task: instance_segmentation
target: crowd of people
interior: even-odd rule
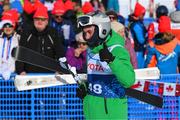
[[[16,66],[10,55],[12,49],[18,45],[27,47],[43,54],[54,59],[57,59],[61,57],[66,56],[69,64],[76,67],[78,71],[83,72],[87,71],[84,68],[86,59],[85,50],[87,47],[86,42],[79,42],[83,41],[83,37],[75,37],[82,31],[77,28],[76,19],[79,15],[86,14],[93,11],[99,10],[107,14],[111,21],[111,25],[112,29],[123,37],[125,41],[125,46],[129,52],[131,60],[131,62],[135,68],[140,68],[158,66],[162,72],[162,73],[177,73],[177,69],[175,69],[178,63],[177,57],[174,59],[172,54],[175,49],[178,58],[178,46],[176,47],[178,41],[175,36],[171,31],[171,21],[169,16],[168,18],[168,11],[167,7],[162,5],[157,8],[156,11],[157,20],[149,25],[148,27],[144,25],[143,20],[146,10],[141,4],[137,3],[135,7],[134,12],[129,17],[129,24],[127,27],[125,24],[125,19],[114,10],[109,10],[105,11],[105,8],[102,3],[97,0],[93,0],[89,2],[85,2],[81,8],[80,2],[73,2],[69,0],[65,1],[60,0],[56,1],[44,1],[47,2],[52,2],[52,10],[48,10],[46,6],[42,2],[38,0],[33,0],[31,1],[25,0],[23,4],[22,1],[16,0],[11,3],[7,0],[2,3],[3,10],[1,18],[1,50],[2,55],[1,60],[2,75],[9,75],[10,73],[15,71],[19,74],[24,74],[27,72],[52,72],[47,70],[30,65],[22,63],[17,62]],[[172,71],[163,72],[166,71],[165,66],[169,67],[169,64],[173,64]],[[70,48],[75,48],[74,51]],[[84,47],[82,50],[80,46]],[[163,48],[169,48],[164,50]]]
[[[53,71],[22,62],[16,61],[11,57],[12,49],[18,46],[22,46],[33,50],[58,61],[59,58],[66,57],[68,65],[76,67],[78,73],[88,73],[88,91],[86,86],[79,88],[77,95],[83,100],[85,117],[88,119],[97,119],[102,118],[106,119],[110,118],[127,119],[127,99],[125,96],[125,89],[133,85],[135,80],[135,75],[133,69],[149,67],[159,67],[161,74],[174,74],[179,73],[180,55],[180,41],[179,37],[180,31],[180,26],[178,29],[178,23],[180,23],[179,14],[178,0],[176,0],[177,10],[169,15],[167,6],[161,5],[156,8],[156,19],[146,27],[143,21],[146,10],[141,3],[136,3],[133,13],[130,14],[128,18],[128,25],[125,23],[126,19],[118,13],[119,9],[117,5],[112,2],[118,3],[116,0],[103,1],[95,0],[90,0],[90,2],[85,2],[81,6],[81,1],[61,0],[46,0],[42,1],[38,0],[12,0],[14,1],[5,0],[0,4],[1,12],[2,12],[0,26],[1,31],[0,40],[0,52],[1,56],[0,61],[0,73],[4,79],[8,80],[12,72],[22,75],[26,75],[28,73],[52,73]]]
[[[67,59],[69,64],[76,67],[78,72],[86,72],[86,50],[88,46],[87,42],[83,40],[82,29],[77,28],[77,17],[97,10],[106,14],[110,18],[112,30],[118,33],[124,39],[125,47],[128,51],[130,55],[131,64],[133,65],[134,69],[148,67],[153,67],[157,66],[160,70],[162,74],[171,74],[179,72],[178,65],[179,49],[178,30],[173,30],[172,23],[175,27],[179,19],[173,14],[169,15],[167,6],[161,5],[156,9],[156,19],[151,23],[148,26],[143,23],[144,17],[146,10],[140,3],[136,3],[133,13],[128,16],[128,25],[125,23],[126,19],[122,16],[118,14],[119,7],[117,5],[113,7],[113,1],[107,1],[92,0],[88,2],[81,3],[81,1],[61,0],[46,0],[42,1],[38,0],[12,0],[14,1],[5,0],[0,4],[1,18],[0,26],[1,32],[0,43],[1,59],[0,57],[1,74],[4,78],[8,79],[11,73],[14,72],[23,75],[30,72],[53,72],[42,68],[20,62],[15,62],[11,57],[11,50],[18,45],[26,47],[36,51],[42,54],[57,60],[61,57],[65,56]],[[177,8],[177,14],[178,12],[178,0],[176,0]]]

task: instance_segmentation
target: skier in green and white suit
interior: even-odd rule
[[[82,29],[83,33],[83,37],[87,42],[89,49],[87,54],[88,58],[88,77],[87,96],[84,92],[83,87],[78,91],[77,96],[79,95],[83,100],[83,108],[84,114],[86,119],[95,120],[101,119],[104,120],[123,120],[128,119],[128,114],[127,99],[125,95],[125,91],[124,88],[127,88],[133,85],[135,81],[135,74],[132,66],[130,62],[130,57],[127,51],[124,47],[124,42],[123,38],[116,33],[111,29],[110,21],[109,17],[99,11],[95,11],[97,12],[90,13],[86,15],[80,16],[78,19],[78,24]]]

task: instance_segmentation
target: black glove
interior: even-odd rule
[[[85,85],[86,84],[83,84],[79,86],[76,90],[76,97],[77,97],[83,100],[86,95],[87,95],[87,91]]]
[[[110,53],[109,51],[106,44],[104,42],[103,45],[103,49],[102,49],[99,51],[100,61],[104,62],[104,61],[108,63],[108,64],[114,60],[116,58],[112,55],[111,51]]]

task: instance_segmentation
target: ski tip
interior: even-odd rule
[[[157,98],[157,100],[159,104],[157,104],[157,107],[162,108],[163,108],[163,98],[161,97],[160,96],[158,100]]]

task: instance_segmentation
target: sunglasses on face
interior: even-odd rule
[[[13,25],[7,24],[9,25],[4,25],[3,28],[13,28]]]
[[[34,18],[35,21],[46,21],[48,19],[46,18]]]
[[[85,42],[78,42],[78,46],[79,45],[83,44],[81,45],[87,45],[87,43]]]
[[[115,20],[115,16],[110,16],[108,17],[112,20]]]
[[[60,15],[56,15],[55,18],[58,18],[56,19],[61,18],[63,17]]]

